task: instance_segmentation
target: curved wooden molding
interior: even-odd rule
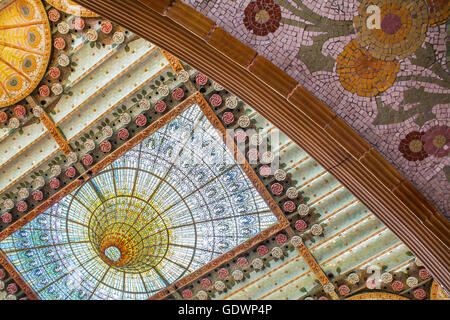
[[[426,198],[361,137],[317,98],[301,86],[292,78],[254,50],[248,47],[219,27],[214,22],[178,0],[75,0],[80,4],[115,22],[174,55],[216,80],[251,106],[269,121],[279,128],[292,140],[329,171],[379,218],[390,230],[396,234],[423,263],[446,291],[450,293],[450,224]]]

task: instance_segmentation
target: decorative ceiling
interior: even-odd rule
[[[12,22],[0,26],[2,40],[11,26],[20,31],[22,41],[13,36],[7,38],[22,44],[28,39],[21,18],[27,8],[41,8],[45,14],[37,25],[49,27],[51,49],[42,74],[31,87],[30,81],[25,95],[2,106],[0,112],[0,299],[24,299],[330,299],[447,299],[446,295],[422,263],[373,213],[329,172],[264,117],[221,85],[163,50],[121,27],[70,1],[9,0],[0,2],[0,16],[7,13]],[[245,27],[262,37],[278,32],[283,24],[278,21],[285,14],[275,2],[263,0],[248,4]],[[2,50],[2,59],[28,65],[22,55]],[[383,84],[361,88],[359,93],[383,89],[391,79],[383,68]],[[350,57],[342,60],[344,73],[356,60]],[[388,68],[395,68],[396,59],[387,59]],[[356,50],[359,44],[354,40],[349,46]],[[20,46],[17,52],[26,52],[27,48]],[[357,52],[369,55],[371,49]]]
[[[181,0],[209,18],[232,35],[261,54],[291,76],[325,103],[342,119],[363,137],[421,191],[448,219],[450,212],[450,196],[441,196],[450,190],[450,94],[449,25],[450,5],[448,0],[404,0],[398,1],[372,0]]]

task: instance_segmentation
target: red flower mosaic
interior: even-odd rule
[[[404,158],[410,161],[419,161],[423,160],[429,156],[429,154],[425,150],[423,146],[422,138],[425,133],[414,131],[406,135],[406,136],[400,143],[398,150],[402,153]]]
[[[244,143],[247,139],[247,135],[244,130],[236,130],[235,133],[236,142],[239,143]]]
[[[93,162],[93,157],[89,154],[87,154],[82,157],[82,161],[83,165],[88,166],[90,166]]]
[[[251,31],[256,35],[261,36],[265,36],[276,31],[279,28],[281,19],[281,10],[279,5],[272,0],[257,0],[249,3],[244,12],[245,17],[243,22],[246,28]]]
[[[79,17],[73,19],[72,24],[74,28],[74,29],[79,31],[84,29],[85,25],[85,23],[83,19]]]
[[[123,128],[118,131],[118,135],[119,139],[123,140],[127,140],[129,137],[129,131],[125,128]]]
[[[392,287],[393,291],[398,292],[402,290],[404,286],[402,282],[397,280],[393,282],[392,283]]]
[[[21,117],[26,115],[26,111],[25,107],[21,105],[17,105],[14,109],[14,113],[17,117]]]
[[[56,79],[60,77],[61,73],[60,69],[56,67],[51,67],[49,70],[49,74],[52,79]]]
[[[295,229],[299,231],[303,231],[306,230],[307,226],[307,223],[303,220],[299,219],[301,220],[296,221],[295,225]]]
[[[38,190],[37,190],[33,192],[32,195],[33,199],[36,201],[41,201],[43,199],[43,195],[42,191]]]
[[[262,245],[257,248],[257,252],[259,256],[266,256],[264,255],[268,254],[269,250],[266,245]]]
[[[419,277],[424,280],[430,278],[431,276],[430,272],[426,269],[423,269],[419,271]]]
[[[165,102],[161,100],[156,103],[154,107],[155,111],[161,113],[165,111],[167,106]]]
[[[107,153],[111,151],[112,147],[111,143],[108,141],[107,140],[103,141],[100,145],[100,148],[102,152]]]
[[[424,134],[422,138],[423,146],[424,151],[433,156],[440,158],[445,157],[449,154],[450,150],[450,127],[446,126],[436,126],[431,128]]]
[[[53,43],[55,48],[59,50],[63,50],[66,46],[66,43],[64,39],[60,38],[55,38]]]
[[[343,296],[348,295],[350,293],[350,289],[347,285],[343,285],[338,288],[338,290],[340,295]]]
[[[74,167],[70,167],[65,170],[65,175],[70,178],[74,178],[76,174],[76,169]]]
[[[195,79],[197,84],[201,86],[202,86],[206,85],[208,81],[208,77],[205,74],[199,73],[196,77]]]
[[[3,223],[7,224],[12,222],[12,215],[10,213],[6,212],[1,215],[1,219]]]
[[[18,288],[16,284],[15,283],[11,283],[7,286],[6,291],[10,294],[15,294],[18,290]]]
[[[106,21],[105,21],[101,23],[101,31],[106,34],[108,34],[112,31],[113,27],[111,23],[112,22]]]
[[[229,276],[229,272],[228,271],[226,268],[221,268],[220,270],[219,268],[218,274],[221,279],[225,279]]]
[[[419,300],[422,300],[426,298],[426,293],[424,289],[419,288],[419,289],[414,290],[414,292],[413,293],[415,298]]]
[[[211,281],[207,278],[203,278],[205,279],[202,279],[200,283],[202,288],[205,289],[209,289],[211,286]]]
[[[236,263],[240,268],[244,268],[248,266],[248,261],[245,257],[242,257],[238,258]]]
[[[296,207],[293,201],[287,201],[283,204],[283,208],[285,211],[290,213],[295,211]]]
[[[60,14],[59,11],[53,8],[49,10],[48,13],[49,20],[53,22],[57,22],[60,18]]]
[[[4,279],[6,275],[6,271],[5,273],[4,269],[0,269],[0,279]]]
[[[39,88],[39,95],[42,97],[48,97],[50,93],[50,90],[48,86],[46,85],[44,85]]]
[[[258,153],[257,149],[250,149],[247,154],[249,161],[257,161],[259,157],[259,151]]]
[[[264,177],[268,177],[271,173],[271,170],[269,166],[265,165],[264,165],[260,167],[259,171],[260,175]]]
[[[137,126],[145,126],[147,123],[147,117],[146,119],[145,115],[141,114],[142,115],[137,116],[135,120],[135,122]]]
[[[283,191],[283,186],[279,183],[274,183],[273,185],[272,183],[271,190],[274,195],[280,195]]]
[[[183,298],[186,299],[191,299],[193,295],[192,291],[189,289],[185,289],[187,290],[183,290],[182,295]]]
[[[213,94],[210,98],[210,102],[213,107],[217,107],[221,105],[222,103],[222,98],[221,96],[217,94]]]
[[[284,234],[278,234],[276,237],[276,241],[278,245],[281,245],[286,243],[287,241],[287,236]]]
[[[24,212],[26,211],[28,207],[26,202],[22,201],[18,202],[17,206],[17,210],[20,212]]]
[[[184,90],[181,88],[178,88],[174,89],[172,93],[172,97],[176,100],[180,100],[183,99],[184,95]]]
[[[233,113],[229,112],[225,112],[222,117],[223,122],[228,125],[234,122],[234,117]]]
[[[0,112],[0,123],[3,123],[7,121],[8,120],[8,116],[5,112],[1,111]]]
[[[55,178],[51,179],[49,183],[50,187],[50,188],[54,189],[58,189],[60,186],[60,180],[58,178]]]

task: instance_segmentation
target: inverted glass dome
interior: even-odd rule
[[[274,224],[277,220],[227,148],[220,135],[207,119],[198,106],[194,105],[101,172],[95,177],[1,243],[0,248],[41,299],[145,299],[265,229]]]

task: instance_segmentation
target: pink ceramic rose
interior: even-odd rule
[[[271,192],[275,195],[280,195],[283,191],[283,186],[279,183],[275,183],[271,185]]]
[[[181,88],[178,88],[174,89],[172,93],[172,97],[176,100],[180,100],[183,99],[184,95],[184,90]]]
[[[83,165],[88,166],[92,165],[93,161],[93,157],[89,154],[85,154],[82,158],[82,161]]]
[[[414,290],[413,294],[416,299],[421,300],[425,299],[427,295],[424,289],[420,288],[415,290]]]
[[[268,254],[269,250],[266,245],[262,245],[257,248],[257,252],[259,256],[266,256],[264,255]]]
[[[248,266],[248,261],[245,257],[242,257],[238,258],[236,263],[240,268],[244,268]]]
[[[110,23],[112,22],[107,21],[103,21],[101,24],[101,31],[106,34],[112,33],[111,32],[113,28],[112,24]]]
[[[24,212],[26,211],[28,207],[26,202],[25,201],[21,201],[17,203],[17,210],[20,212]]]
[[[271,174],[271,170],[269,166],[265,165],[261,166],[259,170],[259,174],[264,177],[267,177]]]
[[[237,130],[236,132],[235,130],[235,134],[236,142],[239,143],[244,143],[247,139],[247,135],[244,130]]]
[[[22,117],[26,115],[26,111],[25,107],[21,105],[17,105],[14,109],[14,113],[16,117]]]
[[[185,289],[187,290],[183,290],[182,295],[183,299],[191,299],[193,295],[193,292],[189,289]]]
[[[196,77],[196,83],[201,86],[207,85],[205,84],[208,82],[208,78],[205,74],[199,73]]]
[[[295,229],[299,231],[303,231],[306,230],[307,226],[307,224],[304,220],[300,219],[301,220],[297,220],[295,224]]]
[[[85,23],[83,19],[79,17],[77,17],[72,20],[72,24],[75,30],[79,31],[84,29],[85,27]]]
[[[167,107],[165,102],[161,100],[156,103],[154,107],[156,112],[162,113],[163,112],[166,110],[166,106]]]
[[[56,79],[60,77],[61,73],[60,69],[57,67],[51,67],[49,70],[49,75],[52,79]]]
[[[58,37],[54,39],[54,43],[53,43],[55,48],[59,50],[63,50],[66,46],[66,43],[64,39]]]
[[[60,186],[60,180],[57,178],[52,178],[49,183],[50,187],[50,188],[54,189],[58,189]]]
[[[296,207],[293,201],[286,201],[283,205],[283,209],[287,212],[291,213],[295,211]]]
[[[137,116],[135,120],[136,125],[139,126],[145,126],[147,123],[147,119],[145,115],[141,114],[142,115]]]
[[[426,269],[423,269],[419,271],[419,277],[424,280],[430,278],[428,277],[432,277],[431,276],[430,272]]]
[[[343,296],[348,295],[350,292],[350,288],[346,285],[341,285],[338,289],[340,295]]]
[[[203,278],[200,283],[202,288],[205,289],[209,289],[211,286],[211,281],[207,278]]]
[[[287,236],[284,234],[278,234],[276,237],[276,241],[278,245],[281,245],[286,243],[287,241]]]
[[[39,190],[37,190],[33,192],[32,195],[33,199],[36,201],[41,201],[43,198],[43,192]]]
[[[257,149],[250,149],[247,154],[249,161],[257,161],[259,157],[259,151],[258,153]]]
[[[123,128],[118,131],[118,135],[119,139],[123,140],[127,140],[129,137],[129,131],[125,128]]]
[[[222,103],[222,98],[221,96],[217,94],[213,94],[210,98],[210,103],[213,107],[217,107],[221,105]]]
[[[76,174],[76,169],[73,167],[68,167],[65,171],[65,175],[70,178],[74,178]]]
[[[108,141],[107,140],[103,141],[100,145],[100,148],[102,152],[107,153],[111,151],[112,147],[111,143]]]
[[[48,13],[49,20],[52,22],[57,22],[60,18],[60,12],[57,10],[53,8],[49,10]]]
[[[0,123],[3,123],[7,121],[8,120],[8,116],[5,112],[1,111],[0,112]]]
[[[229,276],[229,272],[228,271],[226,268],[221,268],[220,270],[219,268],[218,274],[221,279],[225,279]]]
[[[404,286],[402,282],[397,280],[393,282],[392,282],[391,286],[392,286],[393,291],[398,292],[402,290]]]
[[[6,291],[10,294],[15,294],[18,290],[18,288],[16,284],[15,283],[11,283],[7,286]]]
[[[48,97],[50,94],[50,90],[48,86],[46,85],[42,85],[39,89],[39,93],[41,97]]]
[[[223,122],[227,125],[228,125],[234,122],[234,116],[232,112],[225,112],[222,117]]]
[[[1,219],[3,223],[7,224],[11,222],[12,222],[12,215],[10,213],[6,212],[1,215]]]

